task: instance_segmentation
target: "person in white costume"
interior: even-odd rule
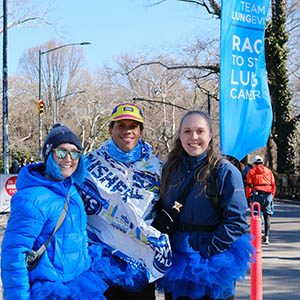
[[[160,232],[151,226],[155,213],[154,206],[159,198],[159,191],[162,162],[153,152],[152,147],[142,140],[144,122],[144,118],[141,110],[137,105],[129,103],[122,103],[115,107],[112,113],[109,131],[111,138],[98,149],[87,154],[86,159],[88,170],[88,175],[81,187],[86,209],[88,216],[88,229],[91,255],[93,259],[93,269],[99,271],[104,279],[110,286],[105,293],[106,298],[110,300],[128,299],[135,300],[155,300],[155,280],[162,277],[171,263],[172,256],[168,236]]]

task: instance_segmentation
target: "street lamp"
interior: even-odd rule
[[[66,47],[76,45],[89,45],[92,43],[88,42],[83,42],[79,43],[72,43],[63,45],[44,51],[39,50],[39,60],[38,71],[39,75],[38,80],[39,80],[38,101],[42,100],[41,97],[41,56],[50,52]],[[42,143],[42,114],[39,113],[39,159],[41,162],[42,158],[42,151],[41,147]]]
[[[3,149],[3,173],[8,175],[9,171],[8,154],[9,150],[8,141],[8,98],[7,94],[8,86],[8,77],[7,54],[7,1],[5,0],[3,2],[3,73],[2,84],[3,106],[3,117],[2,121]]]

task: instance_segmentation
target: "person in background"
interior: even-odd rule
[[[248,157],[245,157],[240,161],[242,173],[243,179],[245,184],[244,184],[246,188],[246,183],[248,172],[253,166],[252,165],[248,163],[247,158]]]
[[[273,199],[275,195],[276,188],[274,175],[273,175],[272,171],[263,165],[263,158],[257,154],[253,159],[253,163],[254,167],[248,171],[247,179],[246,194],[247,199],[251,199],[251,202],[257,202],[260,204],[264,219],[264,235],[262,241],[265,244],[269,244],[269,239],[271,223],[271,216],[274,212],[274,206]]]
[[[26,164],[27,166],[27,159],[24,157],[22,157],[20,164],[20,169],[24,167]]]
[[[29,160],[28,164],[31,164],[35,162],[34,159],[34,157],[32,156],[30,156],[30,160]]]
[[[247,163],[249,162],[248,161],[247,156],[240,161],[241,167],[242,176],[245,190],[245,194],[246,192],[247,180],[248,171],[252,168],[252,165]],[[245,197],[247,198],[248,207],[252,206],[251,205],[251,202],[249,198]]]
[[[19,164],[17,160],[14,160],[11,167],[10,166],[9,173],[12,174],[18,174],[20,170],[20,168]]]
[[[2,243],[1,260],[1,273],[4,299],[12,300],[77,299],[105,299],[103,294],[107,287],[106,283],[90,269],[91,259],[88,252],[86,224],[87,218],[82,200],[75,184],[80,184],[86,170],[82,153],[82,148],[79,138],[68,128],[59,124],[55,124],[46,137],[43,147],[44,163],[30,164],[23,167],[19,173],[16,185],[18,190],[11,199],[11,211]],[[67,198],[68,206],[64,221],[55,233],[36,267],[29,272],[26,266],[26,253],[32,249],[36,251],[53,233],[64,207]]]
[[[144,125],[144,117],[142,111],[137,105],[129,103],[123,103],[116,106],[112,112],[109,128],[110,138],[98,149],[87,154],[86,156],[89,175],[81,186],[88,216],[88,229],[91,254],[93,258],[93,269],[101,272],[109,284],[109,288],[105,293],[107,300],[155,300],[155,279],[161,276],[170,263],[171,251],[167,235],[161,233],[151,226],[154,215],[154,205],[159,198],[159,189],[162,161],[154,154],[151,146],[142,140]]]
[[[179,300],[198,299],[208,300],[213,299],[234,299],[236,281],[244,277],[249,266],[253,252],[249,235],[245,233],[248,227],[246,217],[247,205],[241,173],[236,167],[227,160],[220,157],[214,152],[212,122],[208,115],[201,111],[189,111],[181,119],[173,147],[163,168],[160,189],[163,208],[169,212],[174,205],[174,202],[194,177],[194,184],[190,189],[180,210],[175,233],[171,234],[170,238],[173,256],[173,261],[171,266],[157,283],[159,288],[165,290],[165,299],[175,299]]]

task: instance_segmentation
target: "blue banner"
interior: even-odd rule
[[[266,145],[270,133],[272,122],[272,110],[267,80],[264,45],[266,19],[270,2],[270,0],[250,0],[246,1],[234,0],[222,0],[221,27],[221,58],[220,67],[221,71],[220,88],[220,134],[221,150],[222,154],[229,155],[234,157],[240,160],[251,152]]]

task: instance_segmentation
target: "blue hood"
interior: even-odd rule
[[[62,188],[62,185],[71,185],[71,177],[64,180],[59,181],[55,181],[44,176],[45,167],[45,163],[36,163],[34,164],[30,164],[23,167],[18,175],[16,186],[17,190],[19,191],[23,190],[27,188],[38,187],[44,187],[48,188],[52,190],[59,195],[65,195],[65,189]]]

